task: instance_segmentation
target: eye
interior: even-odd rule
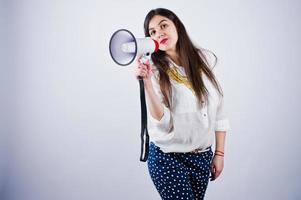
[[[153,29],[150,33],[151,36],[155,34],[155,31]]]
[[[161,27],[161,29],[165,29],[167,26],[167,24],[162,24]]]

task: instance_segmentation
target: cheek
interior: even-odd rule
[[[175,46],[177,43],[177,37],[172,36],[171,39],[170,43],[167,45],[170,47]]]
[[[174,38],[174,45],[176,45],[178,41],[178,38]]]
[[[147,36],[154,40],[155,40],[157,39],[153,36]]]
[[[177,32],[173,32],[172,37],[173,37],[173,41],[176,42],[178,41],[178,36]]]

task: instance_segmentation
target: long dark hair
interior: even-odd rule
[[[176,50],[179,57],[180,63],[184,68],[188,79],[191,83],[192,87],[199,102],[208,101],[208,91],[205,86],[201,74],[202,71],[205,74],[215,87],[222,96],[223,94],[222,90],[217,81],[211,69],[209,69],[213,66],[209,66],[209,63],[204,54],[199,48],[195,47],[189,37],[183,24],[177,16],[171,11],[167,9],[162,8],[158,8],[152,10],[146,15],[144,23],[144,28],[145,36],[148,37],[150,36],[149,31],[149,24],[151,20],[155,15],[159,15],[165,17],[169,19],[174,23],[177,30],[178,35],[178,39],[176,47]],[[159,80],[160,88],[164,97],[164,103],[167,107],[171,108],[171,99],[172,93],[170,80],[167,71],[169,68],[169,62],[166,56],[165,51],[158,50],[155,54],[154,52],[151,57],[154,64],[157,68],[159,72]],[[216,55],[212,53],[216,59]]]

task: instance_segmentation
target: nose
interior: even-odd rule
[[[165,34],[162,30],[158,30],[160,31],[157,31],[157,39],[158,39],[162,38]]]

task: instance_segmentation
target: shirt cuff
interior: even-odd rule
[[[224,120],[220,120],[216,121],[215,127],[215,131],[228,131],[230,128],[229,120],[227,119],[222,119]]]

